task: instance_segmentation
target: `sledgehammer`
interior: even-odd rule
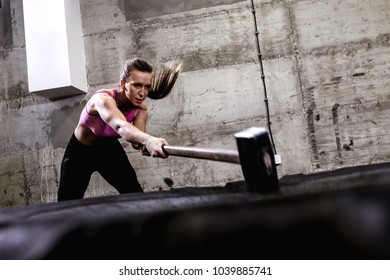
[[[249,191],[258,192],[263,194],[273,192],[279,190],[279,186],[275,161],[275,158],[267,130],[261,127],[252,127],[234,134],[237,144],[238,150],[213,149],[205,148],[171,146],[167,145],[163,146],[164,152],[169,155],[182,157],[202,159],[241,164],[242,171]]]

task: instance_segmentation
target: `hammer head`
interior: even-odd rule
[[[262,193],[263,194],[278,191],[279,187],[274,153],[272,148],[267,129],[260,127],[252,127],[239,132],[234,135],[236,139],[239,154],[240,162],[245,180],[248,187],[248,190]]]

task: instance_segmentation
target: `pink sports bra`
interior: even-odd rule
[[[99,115],[90,115],[87,110],[85,105],[80,116],[79,124],[87,126],[96,136],[101,137],[109,137],[120,138],[119,134],[102,120]],[[127,121],[130,123],[133,121],[135,115],[136,109],[130,110],[128,114],[125,116]],[[96,92],[102,92],[107,94],[111,96],[115,100],[116,100],[118,91],[117,89],[114,89],[114,97],[110,94],[109,90],[101,89]]]

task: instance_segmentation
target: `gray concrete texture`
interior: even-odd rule
[[[147,130],[150,134],[165,138],[173,145],[236,149],[234,133],[251,126],[267,126],[266,109],[256,42],[255,27],[251,1],[186,1],[186,5],[178,7],[176,1],[164,1],[164,9],[158,9],[149,1],[126,1],[80,0],[85,48],[88,89],[88,95],[52,101],[28,92],[22,0],[9,1],[13,28],[5,34],[12,34],[12,43],[0,47],[0,207],[12,207],[56,201],[60,164],[65,146],[76,124],[81,109],[89,95],[99,88],[117,86],[120,69],[126,59],[136,56],[145,57],[157,66],[171,60],[183,60],[183,71],[171,95],[165,99],[156,101],[147,100],[150,112]],[[339,1],[289,0],[254,0],[269,105],[272,133],[277,153],[281,155],[282,163],[278,168],[279,176],[303,173],[307,174],[349,166],[364,165],[389,161],[390,155],[390,91],[390,2],[386,0]],[[244,179],[239,165],[173,157],[164,160],[141,157],[128,143],[122,142],[146,192],[170,188],[164,182],[164,178],[172,179],[174,187],[195,186],[200,187],[219,186]],[[93,174],[86,196],[116,195],[116,191],[97,174]],[[134,9],[141,10],[139,18],[134,18]],[[158,12],[150,14],[141,11]]]

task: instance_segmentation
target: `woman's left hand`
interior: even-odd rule
[[[153,157],[167,158],[169,154],[165,154],[165,153],[162,147],[164,146],[162,145],[168,145],[168,142],[163,138],[159,138],[153,137],[151,136],[146,142],[145,148],[146,148],[148,153]]]

